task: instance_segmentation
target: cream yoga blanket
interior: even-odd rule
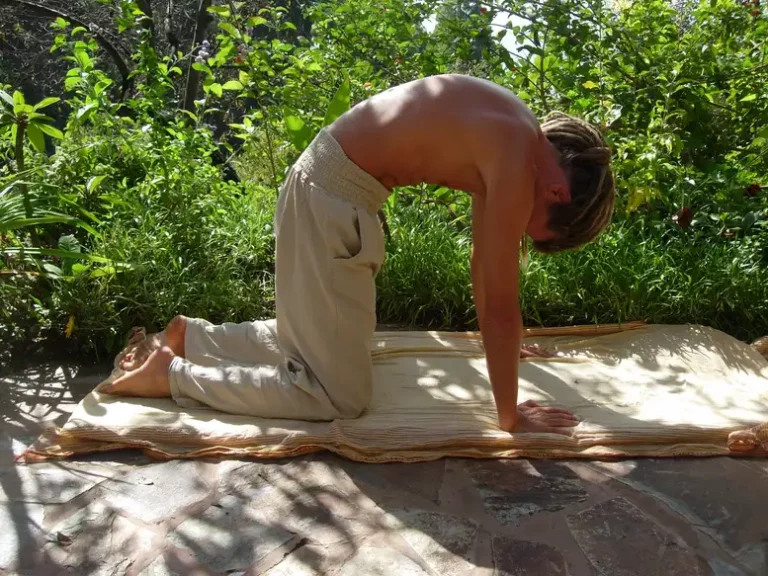
[[[480,336],[474,333],[380,332],[374,337],[374,396],[369,410],[359,419],[320,423],[262,419],[180,408],[170,400],[128,399],[92,392],[80,403],[64,427],[41,437],[22,457],[29,461],[131,447],[139,448],[157,458],[190,458],[214,456],[273,458],[329,450],[354,460],[373,462],[429,460],[447,456],[503,458],[524,457],[561,458],[596,458],[654,456],[768,455],[768,362],[757,351],[723,333],[699,326],[635,325],[528,330],[525,343],[538,344],[557,354],[555,358],[521,362],[519,399],[568,408],[583,420],[570,437],[551,434],[509,434],[499,429]]]

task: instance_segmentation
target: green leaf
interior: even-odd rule
[[[746,96],[739,101],[742,102],[748,102],[756,100],[758,95],[755,93],[753,93]]]
[[[90,68],[92,64],[92,60],[88,54],[85,50],[79,49],[81,50],[75,50],[74,56],[80,67],[86,70]]]
[[[115,263],[106,258],[90,254],[84,254],[65,250],[55,249],[31,248],[5,248],[0,250],[0,254],[15,255],[22,254],[26,254],[34,256],[50,256],[62,258],[70,258],[108,264],[113,264]],[[126,263],[121,265],[128,267]]]
[[[86,185],[86,191],[90,193],[98,189],[99,185],[109,176],[106,175],[98,175],[91,178]]]
[[[90,268],[86,265],[81,263],[74,263],[72,266],[72,270],[71,270],[73,275],[76,276],[80,275],[87,271]]]
[[[63,139],[64,137],[63,133],[58,129],[51,125],[43,123],[38,123],[40,124],[36,124],[39,130],[48,135],[54,138],[59,139]]]
[[[79,253],[82,251],[80,244],[74,235],[70,234],[66,234],[59,237],[58,244],[58,248],[62,250]]]
[[[192,121],[196,123],[199,121],[198,116],[191,112],[187,110],[180,110],[179,112],[183,113],[189,117]]]
[[[37,112],[29,112],[27,119],[29,122],[34,121],[38,123],[43,122],[52,122],[55,120],[51,117]]]
[[[231,80],[227,82],[222,86],[222,90],[238,91],[243,89],[243,86],[239,81],[235,80]]]
[[[74,89],[80,82],[80,78],[76,76],[69,76],[65,78],[65,90],[70,91]]]
[[[38,152],[43,153],[45,152],[45,141],[43,133],[39,129],[36,124],[29,124],[27,127],[27,133],[32,144]]]
[[[231,14],[229,8],[224,6],[210,6],[207,10],[211,13],[215,14],[223,18],[228,18]]]
[[[250,27],[257,27],[261,25],[267,24],[267,20],[265,18],[256,16],[258,17],[252,17],[247,20],[246,24]]]
[[[77,111],[76,115],[76,119],[80,120],[87,116],[94,110],[95,110],[98,105],[97,103],[91,103],[82,107]]]
[[[12,107],[15,103],[12,97],[6,92],[2,90],[0,90],[0,98],[2,98],[8,105]]]
[[[45,262],[47,263],[43,263],[43,267],[51,276],[55,277],[59,277],[63,275],[62,269],[50,263]]]
[[[51,215],[47,216],[44,216],[28,218],[18,218],[14,217],[0,220],[0,233],[32,226],[36,226],[45,224],[60,223],[73,223],[77,222],[77,218],[64,215]]]
[[[231,36],[235,38],[240,38],[240,33],[235,26],[230,23],[226,22],[219,22],[218,27],[223,30]]]
[[[23,105],[25,104],[25,100],[23,94],[19,91],[18,90],[14,92],[13,97],[13,104],[16,105]]]
[[[208,90],[214,94],[219,97],[221,97],[223,92],[222,89],[223,88],[221,84],[217,83],[212,83],[209,87],[208,85]]]
[[[114,275],[116,272],[116,268],[113,266],[104,266],[94,269],[91,273],[91,277],[99,277],[107,275]]]
[[[330,102],[324,119],[323,126],[328,126],[344,113],[350,109],[350,84],[349,79],[345,77],[343,82]]]
[[[590,80],[588,80],[582,84],[584,88],[588,89],[589,90],[593,89],[598,88],[598,84]]]
[[[28,114],[32,112],[33,112],[33,107],[27,104],[16,104],[14,107],[14,112],[17,116],[23,114]]]
[[[35,105],[33,106],[34,110],[39,110],[49,106],[60,101],[60,98],[56,97],[49,97],[44,99]]]
[[[192,69],[193,69],[200,72],[208,72],[209,68],[205,65],[200,63],[193,63],[192,65]]]
[[[312,134],[310,128],[306,125],[302,119],[295,115],[292,114],[285,116],[284,121],[289,138],[299,152],[302,152],[308,146],[312,139]]]

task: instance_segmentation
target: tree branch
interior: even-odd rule
[[[200,45],[205,37],[206,30],[211,20],[208,9],[211,5],[211,0],[199,0],[194,36],[192,43],[191,54],[195,54],[197,50],[196,47]],[[194,103],[200,83],[200,72],[192,67],[194,61],[194,57],[189,59],[187,74],[187,83],[185,91],[184,109],[194,113]]]
[[[122,77],[122,89],[125,94],[131,82],[129,76],[131,71],[118,50],[104,35],[99,32],[94,30],[92,26],[81,21],[71,15],[35,2],[28,0],[0,0],[0,3],[21,5],[27,7],[40,14],[53,17],[60,17],[70,22],[74,25],[83,27],[90,31],[92,35],[103,49],[111,56],[117,67]]]

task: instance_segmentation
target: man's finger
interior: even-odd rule
[[[547,421],[547,424],[551,426],[566,427],[573,427],[578,426],[579,422],[575,420],[559,418],[560,419],[551,419]]]
[[[568,436],[572,436],[573,435],[573,431],[571,429],[559,427],[552,427],[547,429],[547,432],[552,433]]]
[[[552,357],[553,354],[543,349],[538,346],[532,345],[523,345],[521,350],[532,356],[539,357]]]
[[[573,416],[573,413],[568,410],[560,408],[554,407],[541,407],[539,411],[551,414],[557,414],[564,415]]]

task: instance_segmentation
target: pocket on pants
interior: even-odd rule
[[[378,218],[369,214],[364,208],[354,207],[354,215],[352,219],[352,226],[356,234],[356,241],[351,244],[345,252],[335,256],[333,260],[340,265],[345,263],[349,266],[361,266],[368,269],[374,277],[378,274],[384,259],[384,242],[383,235]]]

